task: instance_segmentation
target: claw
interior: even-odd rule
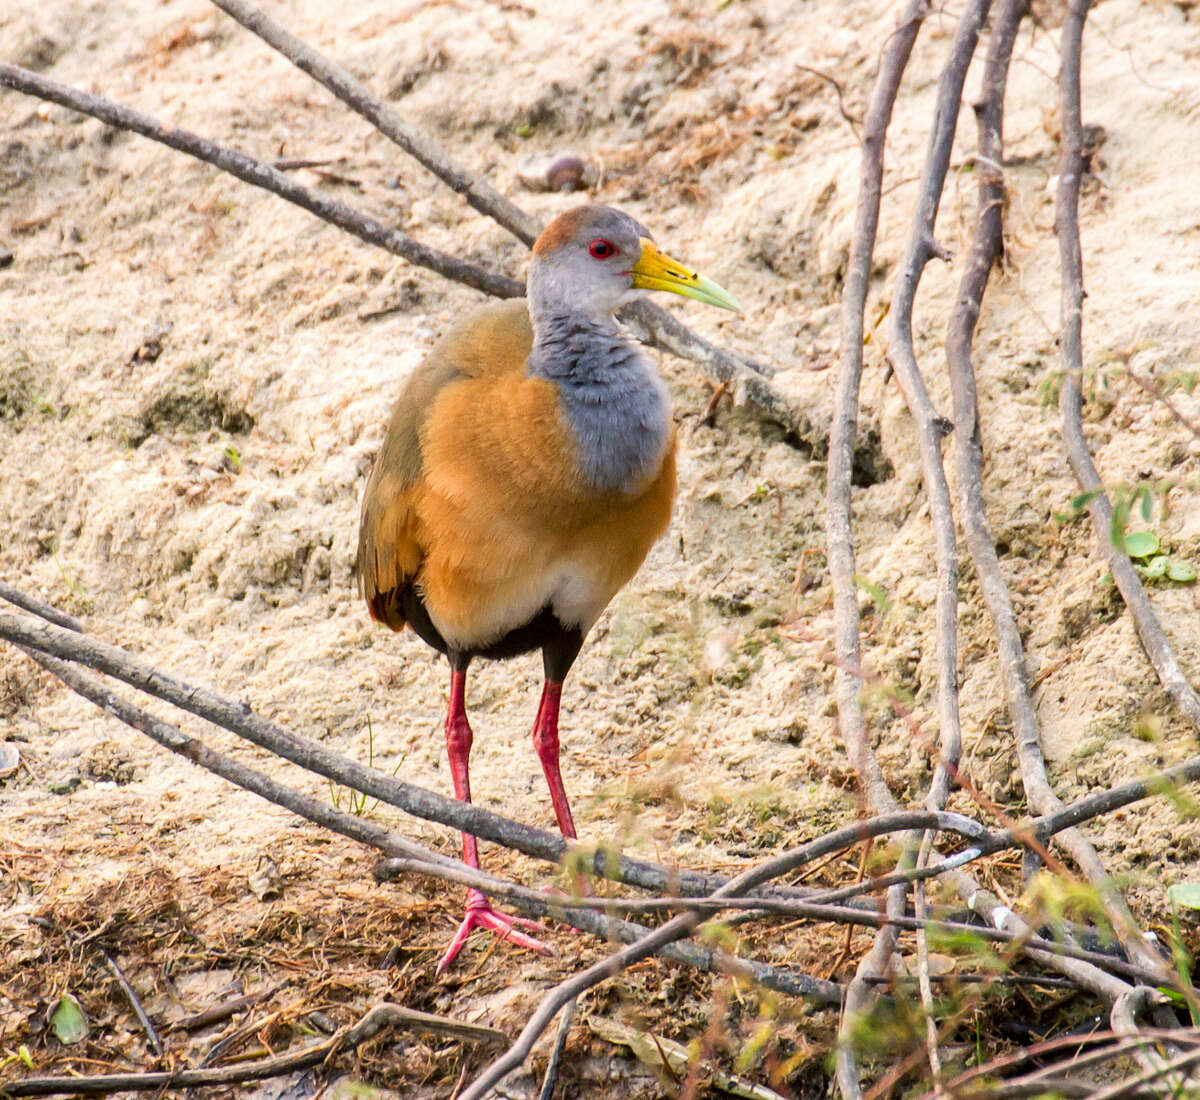
[[[475,889],[469,889],[465,916],[437,967],[437,974],[442,974],[452,964],[474,929],[478,927],[490,930],[502,939],[515,945],[545,955],[552,955],[552,949],[540,940],[520,931],[521,926],[533,931],[545,931],[536,921],[499,912],[493,909],[485,895]]]

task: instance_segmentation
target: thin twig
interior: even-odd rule
[[[1062,433],[1068,459],[1080,488],[1091,495],[1088,505],[1099,546],[1115,582],[1131,614],[1140,640],[1168,696],[1196,728],[1200,731],[1200,698],[1189,683],[1151,605],[1144,588],[1123,547],[1115,544],[1112,535],[1112,508],[1083,433],[1081,388],[1083,272],[1078,217],[1079,193],[1083,169],[1080,72],[1082,28],[1089,6],[1088,0],[1070,0],[1064,31],[1062,70],[1062,138],[1056,201],[1056,224],[1062,271],[1061,311],[1063,376],[1059,398]]]
[[[1099,542],[1119,591],[1131,612],[1140,639],[1167,694],[1200,731],[1200,698],[1189,684],[1126,552],[1112,539],[1112,512],[1083,433],[1081,392],[1083,272],[1078,217],[1079,190],[1083,169],[1081,95],[1082,35],[1090,0],[1070,0],[1063,30],[1061,73],[1061,147],[1056,205],[1056,228],[1059,244],[1061,273],[1061,345],[1064,370],[1059,399],[1061,430],[1071,467],[1081,488],[1092,495],[1088,506]],[[1109,880],[1090,844],[1074,853],[1099,891],[1116,929],[1131,956],[1139,956],[1143,965],[1161,967],[1165,981],[1172,981],[1172,971],[1142,939],[1117,888]]]
[[[452,162],[430,139],[409,125],[343,68],[323,56],[254,5],[243,0],[211,0],[215,5],[276,50],[346,104],[463,198],[475,209],[491,218],[528,246],[533,244],[542,228],[538,220],[520,209],[485,182]]]
[[[199,1030],[225,1020],[242,1011],[268,999],[283,988],[286,983],[279,983],[263,988],[252,993],[215,1004],[206,1009],[176,1021],[168,1027],[169,1031],[190,1031]]]
[[[593,965],[556,986],[544,997],[515,1042],[479,1076],[461,1096],[459,1100],[480,1100],[510,1072],[520,1066],[538,1038],[563,1007],[595,985],[615,976],[662,947],[694,933],[700,915],[693,911],[676,916],[635,943]],[[767,879],[768,873],[760,866],[751,868],[736,876],[714,893],[716,899],[758,886]]]
[[[897,808],[869,743],[862,703],[860,621],[852,527],[852,476],[863,358],[865,306],[879,217],[886,135],[900,82],[927,9],[926,0],[909,0],[897,29],[884,52],[866,116],[855,222],[842,300],[840,364],[830,436],[827,470],[827,544],[835,613],[835,690],[840,731],[871,812],[883,813]],[[837,1068],[838,1085],[848,1099],[861,1094],[856,1062],[848,1045],[844,1010]],[[861,964],[850,987],[855,1003],[866,1001],[870,987],[867,980],[879,973]],[[870,958],[883,954],[887,946],[878,934]]]
[[[571,1000],[562,1012],[554,1044],[539,1094],[538,1100],[553,1100],[557,1079],[566,1042],[577,1008],[577,1000]]]
[[[926,892],[924,879],[916,883],[913,893],[915,918],[920,924],[916,934],[919,988],[925,1018],[926,1038],[926,1051],[936,1094],[942,1094],[942,1067],[939,1049],[939,1038],[929,966]],[[927,867],[934,834],[928,830],[923,837],[916,864],[917,869]]]
[[[1174,403],[1159,384],[1152,379],[1143,375],[1126,364],[1124,368],[1127,376],[1141,388],[1162,403],[1176,421],[1186,428],[1196,439],[1200,439],[1200,423],[1183,413]]]
[[[956,468],[964,533],[995,631],[1023,785],[1031,807],[1045,815],[1063,806],[1049,783],[1017,619],[986,518],[983,482],[983,454],[978,396],[970,347],[989,276],[1003,249],[1003,109],[1008,67],[1019,23],[1026,8],[1025,0],[1004,0],[985,62],[982,97],[976,108],[980,172],[977,224],[947,335],[946,350],[954,403]],[[1149,952],[1118,891],[1114,888],[1095,849],[1081,833],[1072,829],[1061,834],[1058,841],[1070,852],[1090,882],[1100,890],[1113,923],[1126,946],[1147,966],[1160,967],[1162,962]]]
[[[1016,1081],[1028,1081],[1040,1075],[1048,1076],[1061,1071],[1062,1063],[1056,1062],[1037,1070],[1030,1076],[1019,1078],[1013,1076],[1013,1069],[1030,1062],[1043,1061],[1060,1052],[1070,1052],[1070,1065],[1073,1072],[1131,1052],[1138,1042],[1168,1039],[1175,1043],[1200,1045],[1200,1029],[1168,1029],[1142,1028],[1137,1036],[1127,1037],[1110,1030],[1096,1031],[1086,1035],[1065,1035],[1023,1047],[964,1071],[945,1083],[951,1095],[964,1097],[974,1095],[965,1087],[980,1079],[1003,1079],[1006,1088]],[[1078,1054],[1080,1049],[1102,1043],[1106,1045],[1103,1049],[1084,1054]],[[924,1093],[916,1100],[934,1100],[933,1093]],[[1048,1085],[1042,1084],[1042,1090],[1052,1091]]]
[[[84,633],[84,627],[80,620],[39,599],[0,581],[0,598],[65,629],[80,633]]]
[[[1148,986],[1139,986],[1116,1000],[1110,1010],[1110,1023],[1114,1031],[1122,1035],[1138,1036],[1142,1026],[1137,1018],[1142,1014],[1167,1003],[1167,998],[1156,989]],[[1164,1058],[1149,1043],[1141,1042],[1134,1049],[1135,1056],[1149,1075],[1146,1079],[1169,1078],[1169,1094],[1173,1096],[1196,1095],[1196,1083],[1178,1075]],[[1169,1053],[1172,1058],[1178,1056],[1178,1048],[1172,1048]]]
[[[1171,1080],[1149,1091],[1153,1097],[1170,1097],[1195,1096],[1194,1078],[1186,1078],[1187,1083],[1180,1088],[1176,1074],[1180,1071],[1192,1069],[1200,1064],[1200,1051],[1193,1050],[1178,1055],[1167,1061],[1158,1061],[1130,1079],[1090,1092],[1090,1100],[1123,1100],[1127,1097],[1143,1094],[1142,1086],[1170,1076]],[[1138,1045],[1135,1050],[1145,1049]]]
[[[889,318],[891,330],[889,357],[916,427],[923,478],[935,540],[936,576],[936,623],[938,666],[938,709],[942,757],[935,770],[928,799],[945,798],[951,781],[950,766],[957,767],[961,746],[961,735],[958,694],[958,564],[954,515],[942,458],[943,420],[935,410],[917,361],[913,337],[913,311],[921,278],[928,261],[945,253],[933,237],[950,159],[966,74],[991,0],[970,0],[959,20],[946,65],[940,78],[937,103],[919,194],[899,277],[894,288]]]
[[[60,1094],[101,1095],[124,1091],[160,1091],[207,1086],[237,1084],[276,1077],[322,1064],[338,1054],[356,1048],[386,1029],[401,1028],[429,1032],[466,1042],[488,1045],[508,1043],[507,1035],[495,1029],[467,1023],[385,1002],[374,1007],[354,1025],[327,1041],[298,1052],[235,1066],[204,1069],[78,1077],[34,1077],[6,1084],[0,1090],[8,1097],[44,1096]]]
[[[957,594],[958,576],[953,512],[941,460],[941,428],[916,361],[912,337],[912,314],[917,288],[925,263],[940,252],[933,235],[956,123],[963,82],[990,0],[970,0],[960,19],[941,81],[918,207],[900,277],[894,290],[890,312],[892,331],[892,363],[917,427],[923,475],[935,535],[937,579],[938,695],[941,742],[939,758],[926,800],[928,808],[944,805],[962,748],[958,700]],[[867,978],[882,974],[896,949],[895,928],[880,929],[870,952],[862,959],[848,991],[838,1038],[837,1078],[844,1100],[854,1100],[862,1094],[852,1036],[857,1016],[866,1010],[871,991]],[[863,740],[856,752],[869,771],[860,771],[860,782],[879,771],[863,729],[854,730]],[[886,893],[889,915],[904,908],[905,887],[896,885]],[[856,308],[857,345],[855,352],[861,364],[862,302]],[[848,653],[839,635],[838,657],[857,660],[857,652]],[[913,859],[910,837],[901,862]],[[860,192],[860,213],[869,196]],[[843,341],[849,337],[844,311]],[[877,217],[878,192],[871,196]],[[864,176],[868,149],[864,142]]]
[[[163,1057],[164,1049],[157,1031],[147,1015],[139,998],[121,969],[109,953],[97,945],[98,950],[131,1006],[147,1040],[149,1047],[157,1057]]]
[[[99,96],[92,95],[17,66],[0,62],[0,84],[88,115],[119,129],[131,131],[208,163],[249,184],[267,190],[368,243],[373,244],[450,279],[498,297],[521,297],[525,286],[515,279],[438,251],[327,196],[305,187],[272,165],[179,128],[167,126],[148,115]]]
[[[434,865],[453,861],[361,817],[339,811],[321,801],[294,790],[265,775],[207,747],[203,743],[118,696],[97,680],[83,673],[69,663],[32,648],[21,647],[32,660],[57,677],[73,690],[119,720],[145,734],[162,746],[236,785],[330,830],[396,857],[403,857]]]
[[[854,977],[848,985],[838,1030],[835,1067],[837,1084],[843,1100],[857,1100],[862,1094],[855,1042],[857,1031],[872,1002],[874,984],[888,973],[897,945],[897,925],[895,921],[905,904],[906,890],[905,886],[894,886],[887,893],[887,915],[889,919],[878,931],[869,950],[860,960]]]
[[[459,864],[430,864],[397,858],[385,862],[388,877],[411,872],[476,888],[537,919],[550,917],[589,931],[601,931],[591,910],[602,907],[611,913],[665,912],[691,910],[712,916],[729,909],[878,928],[891,924],[903,931],[917,931],[923,926],[951,936],[973,937],[1003,944],[1016,944],[1030,957],[1048,966],[1055,960],[1077,960],[1136,981],[1156,980],[1156,973],[1100,952],[1044,939],[1027,930],[1021,933],[935,918],[922,921],[913,916],[760,895],[720,897],[668,897],[637,899],[548,899],[544,893]],[[722,955],[720,965],[725,971],[817,1002],[836,1003],[826,1000],[826,991],[837,992],[837,985],[794,974],[792,985],[804,979],[813,984],[804,994],[786,986],[777,974],[757,961]],[[644,926],[610,919],[608,937],[631,943],[646,931]],[[703,963],[679,956],[679,960],[706,970],[717,970],[716,962]],[[662,950],[663,957],[676,958],[671,952],[695,945],[676,944]]]
[[[842,84],[830,74],[822,70],[798,63],[795,67],[814,76],[832,86],[837,96],[839,113],[842,118],[849,126],[856,140],[861,143],[863,139],[860,129],[860,121],[851,115],[846,107],[845,94]]]
[[[972,340],[991,271],[1002,253],[1004,196],[1002,126],[1008,69],[1017,32],[1028,0],[1003,0],[989,45],[984,68],[982,95],[975,107],[978,134],[979,194],[976,226],[947,333],[946,351],[954,409],[954,448],[961,520],[965,538],[994,627],[1024,785],[1027,793],[1048,790],[1038,728],[1016,616],[986,518],[983,482],[983,456],[977,388],[972,357]]]
[[[883,56],[865,122],[855,222],[842,299],[840,365],[830,434],[827,473],[827,545],[835,614],[835,689],[840,731],[872,813],[896,809],[868,741],[861,700],[863,682],[857,671],[861,666],[859,608],[852,526],[852,480],[863,358],[865,306],[878,226],[886,134],[902,76],[927,9],[927,0],[910,0]]]

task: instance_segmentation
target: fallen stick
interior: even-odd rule
[[[188,131],[164,125],[152,117],[121,104],[82,91],[17,66],[0,61],[0,84],[101,120],[111,126],[139,134],[212,165],[249,184],[271,192],[355,236],[447,278],[500,297],[521,297],[525,286],[517,280],[433,249],[327,196],[303,186],[282,171],[247,154],[220,145]]]
[[[1088,506],[1112,575],[1134,619],[1138,635],[1168,695],[1200,731],[1200,699],[1188,683],[1124,548],[1115,546],[1111,534],[1111,509],[1082,431],[1080,376],[1082,372],[1082,256],[1078,220],[1078,199],[1083,168],[1081,98],[1082,35],[1090,0],[1070,0],[1064,25],[1060,76],[1061,112],[1061,146],[1055,222],[1059,245],[1061,273],[1061,347],[1064,370],[1060,395],[1061,431],[1073,471],[1081,488],[1093,495]],[[1068,847],[1100,894],[1115,930],[1131,956],[1147,966],[1161,969],[1163,982],[1170,982],[1172,971],[1146,944],[1115,884],[1109,878],[1093,847],[1079,834],[1067,834]],[[1032,803],[1041,794],[1039,811],[1050,808],[1059,801],[1046,784],[1047,794],[1036,787],[1028,792]]]
[[[467,1023],[385,1002],[373,1008],[355,1024],[329,1040],[298,1052],[235,1066],[158,1072],[59,1077],[32,1077],[0,1086],[0,1095],[11,1097],[66,1095],[103,1095],[125,1091],[161,1091],[209,1086],[238,1084],[275,1077],[323,1064],[337,1055],[356,1048],[386,1030],[403,1028],[441,1035],[463,1042],[490,1045],[506,1044],[509,1040],[504,1033],[488,1027]]]

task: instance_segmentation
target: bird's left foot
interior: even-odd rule
[[[519,929],[523,928],[540,932],[546,930],[535,921],[507,914],[494,910],[485,895],[471,888],[468,892],[466,913],[447,950],[438,964],[437,973],[442,974],[451,965],[475,928],[485,928],[495,933],[503,940],[543,955],[553,954],[551,948],[540,940]]]

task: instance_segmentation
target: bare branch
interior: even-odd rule
[[[830,436],[827,472],[827,544],[835,613],[835,685],[840,731],[872,812],[881,813],[897,808],[869,745],[861,703],[862,688],[858,598],[852,526],[852,475],[865,335],[865,305],[878,226],[886,134],[901,80],[927,8],[927,0],[910,0],[883,56],[865,121],[857,209],[842,299],[840,364]]]
[[[661,947],[692,934],[698,923],[698,913],[686,912],[672,919],[637,942],[590,967],[555,987],[543,999],[518,1038],[505,1054],[491,1064],[461,1096],[459,1100],[480,1100],[510,1072],[520,1066],[538,1038],[562,1007],[596,985],[620,973]],[[714,898],[732,896],[761,884],[768,876],[760,865],[749,869],[736,876],[714,893]]]
[[[537,219],[520,209],[485,182],[451,161],[435,143],[408,124],[342,67],[323,56],[254,5],[243,0],[211,0],[216,6],[260,38],[337,97],[464,199],[475,209],[491,218],[529,247],[543,229]]]
[[[100,119],[108,125],[135,132],[211,164],[248,183],[275,194],[355,236],[454,281],[500,298],[522,297],[526,291],[523,282],[438,251],[338,201],[301,185],[275,166],[180,129],[165,126],[149,116],[128,107],[70,87],[20,67],[0,62],[0,84]],[[816,431],[781,392],[764,380],[775,372],[763,364],[712,345],[660,307],[644,301],[626,307],[620,315],[639,339],[691,361],[719,381],[733,383],[734,401],[750,406],[797,438],[813,440]],[[470,184],[472,195],[482,195],[486,185],[476,181]]]
[[[1177,407],[1164,390],[1157,382],[1135,370],[1126,363],[1125,368],[1125,374],[1141,388],[1162,403],[1174,419],[1188,430],[1196,439],[1200,439],[1200,423],[1185,414]]]
[[[860,959],[854,978],[847,988],[838,1034],[836,1058],[836,1080],[843,1100],[855,1100],[862,1096],[857,1057],[854,1042],[854,1030],[861,1016],[866,1013],[874,993],[873,985],[888,973],[897,942],[897,925],[894,921],[905,908],[906,886],[894,886],[887,893],[887,914],[889,922],[881,927],[874,939],[870,950]]]
[[[407,840],[359,816],[341,812],[318,800],[294,790],[209,748],[196,739],[128,702],[70,664],[32,648],[21,646],[22,650],[39,665],[59,678],[69,687],[114,717],[145,734],[162,746],[236,785],[337,833],[397,857],[401,856],[434,865],[452,862],[448,858]]]
[[[1018,624],[987,521],[983,485],[983,456],[978,399],[971,345],[990,273],[1003,250],[1003,110],[1008,67],[1019,23],[1026,8],[1025,0],[1005,0],[996,23],[985,66],[982,97],[976,109],[978,129],[979,196],[976,228],[947,334],[946,349],[954,403],[956,464],[963,529],[995,631],[1023,784],[1031,807],[1042,815],[1063,808],[1047,778],[1038,721],[1033,703]],[[1127,950],[1148,967],[1162,967],[1162,961],[1149,950],[1093,846],[1082,834],[1071,828],[1058,837],[1102,896]]]
[[[1133,381],[1158,401],[1163,403],[1163,407],[1197,439],[1200,439],[1200,421],[1196,421],[1181,411],[1157,382],[1131,367],[1126,363],[1125,371],[1130,381]]]
[[[9,1097],[45,1096],[61,1094],[94,1096],[126,1091],[160,1091],[208,1086],[237,1084],[276,1077],[322,1064],[338,1054],[356,1048],[385,1030],[395,1028],[421,1031],[445,1036],[464,1042],[497,1046],[508,1041],[503,1032],[384,1002],[374,1007],[357,1023],[331,1039],[302,1051],[244,1064],[214,1068],[110,1075],[31,1078],[3,1085],[3,1093]]]
[[[1054,816],[990,835],[978,823],[960,815],[922,811],[889,815],[856,823],[767,861],[757,871],[763,882],[865,837],[906,829],[933,828],[957,832],[976,840],[972,849],[951,858],[943,866],[1023,843],[1031,833],[1042,837],[1096,813],[1106,812],[1165,790],[1171,785],[1200,777],[1200,760],[1193,760],[1154,777],[1088,798]],[[224,770],[214,766],[216,772],[315,821],[386,852],[396,852],[396,837],[383,830],[367,835],[374,827],[352,815],[340,815],[320,802],[308,807],[286,797],[291,790],[281,787],[284,797],[255,785],[255,773],[238,774],[232,760]],[[727,883],[722,877],[621,859],[619,863],[611,858],[592,860],[597,870],[650,889],[681,889],[686,893],[707,894]],[[837,995],[835,986],[749,960],[723,959],[718,963],[781,991],[818,1000]],[[638,926],[623,922],[609,923],[597,914],[581,912],[570,915],[556,910],[553,915],[597,934],[631,940],[645,931]],[[84,641],[66,632],[51,630],[47,633],[17,631],[17,638],[78,659],[90,656],[76,644]],[[418,848],[409,854],[416,864],[404,868],[455,880],[455,876],[470,873],[455,862]],[[483,812],[481,822],[470,825],[486,836],[507,844],[503,830],[493,833],[490,821],[499,821],[511,827],[519,836],[530,834],[546,845],[559,839]],[[690,944],[672,945],[672,957],[689,965],[712,970],[715,966],[713,953]],[[111,712],[141,729],[140,722],[158,722],[133,707],[127,717],[104,689],[97,689],[106,694],[95,700]],[[1103,989],[1105,979],[1098,977],[1093,966],[1069,971],[1066,961],[1056,967],[1091,988]],[[822,892],[778,886],[765,888],[769,896],[802,902]],[[171,679],[158,671],[124,669],[120,677],[138,686],[138,681],[167,682]],[[160,725],[173,739],[183,739],[190,759],[208,767],[201,747],[165,723]],[[999,912],[999,901],[989,901],[985,892],[977,891],[970,899],[971,907],[992,922],[994,909]],[[511,884],[481,875],[480,888],[504,897]],[[214,715],[202,704],[203,694],[187,688],[192,711],[213,721]],[[806,910],[815,919],[843,919],[833,906]],[[0,615],[0,638],[13,635],[11,617]],[[538,893],[534,915],[547,915],[546,900]],[[247,718],[246,708],[220,700],[221,705]],[[1053,965],[1054,944],[1044,944],[1049,965]],[[276,752],[272,738],[256,742]],[[357,783],[347,775],[338,780],[354,787]],[[170,701],[173,692],[161,690],[156,693]],[[420,806],[400,806],[422,815]],[[428,792],[420,792],[437,803],[440,797]],[[1011,924],[1016,919],[1005,911],[1005,919]],[[535,847],[529,854],[546,856]],[[357,784],[374,793],[368,784]],[[121,651],[107,647],[120,656]],[[1021,930],[1010,926],[1008,932]]]
[[[935,533],[938,582],[937,601],[941,751],[925,804],[932,809],[944,805],[950,787],[950,770],[957,766],[961,749],[957,681],[957,562],[953,513],[941,461],[941,430],[917,365],[911,331],[913,303],[923,266],[938,251],[933,234],[951,148],[963,82],[988,6],[988,0],[971,0],[961,17],[941,83],[920,198],[901,275],[894,291],[891,310],[893,364],[918,430],[923,475]],[[853,1100],[862,1094],[851,1034],[855,1016],[865,1010],[871,993],[870,978],[883,974],[895,948],[895,931],[891,927],[880,930],[870,952],[862,959],[848,991],[838,1038],[837,1079],[844,1100]],[[864,141],[864,177],[858,208],[871,207],[872,223],[860,298],[852,301],[849,277],[843,301],[843,373],[861,373],[863,305],[878,210],[885,122],[879,136],[879,177],[868,192],[867,165],[871,147]],[[843,731],[863,784],[877,789],[883,781],[866,738],[858,700],[853,702],[859,720],[843,721]],[[857,661],[857,608],[851,561],[849,583],[841,601],[855,600],[853,612],[838,605],[837,587],[835,591],[839,657]],[[848,533],[850,472],[845,470],[845,517],[834,517],[834,461],[830,453],[830,542],[832,551],[844,521]],[[896,885],[887,892],[888,914],[903,910],[906,886]],[[861,690],[861,684],[843,683],[839,672],[839,711],[848,689]],[[893,801],[886,787],[875,792],[875,800]],[[848,620],[853,615],[853,648],[848,648]],[[877,801],[871,803],[876,812],[891,807]],[[899,871],[913,856],[907,847]],[[844,413],[840,383],[838,413]],[[885,79],[882,67],[877,92]],[[845,362],[852,353],[858,363]],[[857,401],[857,376],[853,396]],[[835,418],[835,432],[842,426]]]
[[[577,1001],[573,1000],[566,1005],[561,1017],[555,1041],[539,1094],[538,1100],[552,1100],[555,1089],[562,1056],[566,1042],[577,1009]]]
[[[964,1097],[981,1095],[965,1088],[974,1081],[1003,1079],[1003,1095],[1007,1097],[1014,1084],[1039,1084],[1032,1094],[1056,1090],[1046,1079],[1061,1073],[1064,1062],[1054,1061],[1026,1076],[1015,1077],[1012,1070],[1029,1063],[1049,1061],[1051,1055],[1061,1052],[1069,1056],[1071,1073],[1076,1072],[1131,1053],[1141,1043],[1168,1040],[1180,1044],[1200,1045],[1200,1028],[1167,1029],[1141,1028],[1136,1036],[1123,1036],[1111,1030],[1094,1031],[1084,1035],[1068,1034],[1023,1047],[965,1071],[945,1083],[948,1095]],[[936,1100],[937,1093],[927,1092],[916,1100]],[[1101,1049],[1080,1053],[1082,1048],[1093,1047],[1105,1043]],[[991,1091],[982,1095],[997,1095]],[[1095,1089],[1091,1085],[1088,1095]]]
[[[391,804],[407,813],[479,836],[549,862],[559,863],[569,850],[561,837],[399,780],[334,753],[317,742],[266,720],[247,707],[181,681],[96,638],[79,636],[63,629],[0,613],[0,639],[96,669],[221,727],[328,779]],[[603,848],[591,853],[584,848],[582,870],[659,892],[677,888],[691,894],[708,894],[726,884],[724,877],[665,867],[612,854]],[[779,874],[867,836],[893,830],[892,821],[858,822],[781,857]],[[976,837],[983,826],[961,815],[948,814],[909,818],[920,827],[938,827]],[[812,893],[773,887],[797,897]]]
[[[1200,731],[1200,697],[1189,683],[1151,605],[1144,588],[1123,547],[1115,545],[1112,536],[1112,508],[1083,433],[1080,376],[1082,372],[1082,303],[1084,295],[1078,216],[1079,193],[1083,169],[1080,73],[1082,28],[1089,6],[1088,0],[1071,0],[1064,35],[1062,70],[1062,144],[1056,205],[1056,223],[1062,270],[1062,350],[1064,373],[1059,400],[1061,428],[1068,459],[1081,490],[1093,494],[1088,505],[1099,545],[1114,580],[1132,616],[1140,640],[1165,691],[1188,720]]]
[[[1138,1017],[1154,1008],[1168,1005],[1168,999],[1155,988],[1143,985],[1135,988],[1115,1001],[1110,1010],[1110,1021],[1112,1029],[1119,1034],[1137,1036],[1142,1029]],[[1197,1083],[1180,1077],[1168,1063],[1151,1044],[1145,1043],[1134,1048],[1134,1054],[1146,1072],[1145,1080],[1168,1078],[1168,1094],[1174,1096],[1195,1095]],[[1166,1048],[1172,1058],[1177,1057],[1179,1049],[1173,1045]]]
[[[51,605],[5,583],[0,582],[0,598],[10,603],[61,627],[80,633],[85,632],[81,621]]]
[[[327,196],[303,186],[278,169],[247,154],[217,144],[185,130],[163,125],[152,117],[128,107],[82,91],[17,66],[0,62],[0,84],[91,116],[120,129],[131,131],[211,164],[249,184],[267,190],[355,236],[447,278],[499,297],[523,297],[525,288],[519,281],[433,249]]]
[[[164,1049],[157,1031],[147,1015],[140,999],[117,963],[107,951],[97,945],[96,946],[107,967],[114,977],[130,1005],[146,1038],[148,1045],[155,1056],[162,1058]]]
[[[1115,546],[1112,534],[1112,510],[1083,433],[1080,376],[1082,372],[1082,304],[1084,296],[1078,206],[1083,163],[1081,84],[1082,35],[1090,0],[1070,0],[1063,30],[1061,82],[1061,148],[1056,206],[1056,223],[1062,275],[1061,302],[1061,342],[1064,370],[1059,400],[1061,430],[1069,461],[1081,489],[1093,495],[1088,505],[1098,540],[1120,593],[1131,612],[1140,639],[1166,692],[1189,720],[1200,730],[1200,697],[1189,684],[1123,546]],[[1142,940],[1118,890],[1107,877],[1089,844],[1076,853],[1089,878],[1099,886],[1117,930],[1130,952],[1139,955],[1144,965],[1161,967],[1165,980],[1170,980],[1170,970]]]
[[[923,269],[936,254],[934,232],[952,149],[965,77],[991,0],[970,0],[961,16],[939,84],[939,91],[917,206],[890,310],[891,340],[888,355],[916,426],[923,477],[935,539],[937,582],[936,605],[938,665],[938,707],[942,757],[956,767],[962,747],[958,697],[958,640],[957,636],[958,566],[954,515],[941,455],[942,421],[932,403],[917,362],[912,331],[914,305]],[[939,760],[927,799],[929,806],[943,803],[950,786],[950,769]]]

